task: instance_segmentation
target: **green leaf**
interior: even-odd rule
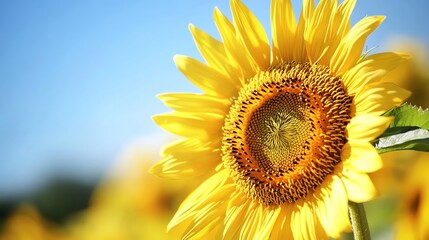
[[[411,126],[424,129],[429,130],[429,113],[428,109],[424,110],[420,107],[413,106],[408,104],[404,104],[400,106],[395,108],[394,108],[386,113],[385,116],[394,116],[395,118],[391,123],[389,128],[396,127],[411,127]]]
[[[386,137],[403,133],[414,130],[419,129],[419,127],[413,126],[401,126],[397,127],[390,127],[378,138],[382,138]]]
[[[385,116],[395,116],[389,127],[378,139],[375,143],[375,146],[379,153],[383,153],[392,151],[403,150],[429,151],[429,111],[418,107],[405,104],[395,108],[386,113]]]

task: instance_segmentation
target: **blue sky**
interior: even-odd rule
[[[30,1],[0,1],[0,197],[18,193],[32,188],[53,174],[67,174],[89,181],[96,179],[111,165],[122,149],[136,139],[144,138],[153,140],[164,134],[150,119],[150,115],[168,111],[154,96],[159,93],[170,92],[198,91],[177,70],[172,60],[173,54],[182,54],[200,58],[187,27],[190,22],[218,38],[212,18],[213,9],[216,5],[229,17],[229,1],[170,1],[164,4],[157,1],[111,1],[107,0],[91,1],[64,1],[48,0]],[[407,36],[428,45],[429,41],[428,14],[429,4],[424,0],[405,1],[401,0],[372,0],[358,2],[353,15],[353,23],[367,15],[387,15],[386,21],[367,41],[368,48],[378,46],[377,51],[384,50],[390,40],[403,36]],[[244,3],[252,9],[269,32],[269,1],[245,0]],[[300,9],[301,1],[293,1],[296,12]]]

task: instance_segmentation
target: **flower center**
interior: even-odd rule
[[[335,167],[341,160],[341,149],[347,141],[346,136],[346,127],[350,120],[352,98],[348,94],[340,79],[332,76],[328,67],[291,62],[281,64],[256,75],[241,90],[238,97],[234,102],[225,121],[222,150],[222,157],[225,166],[232,170],[232,177],[239,187],[251,198],[257,200],[264,205],[280,205],[287,202],[291,203],[305,197],[319,186],[328,174],[333,173]]]

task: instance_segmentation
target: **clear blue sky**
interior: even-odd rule
[[[162,2],[150,0],[134,1],[85,0],[69,1],[45,0],[33,1],[0,1],[0,198],[30,189],[53,174],[67,174],[88,180],[96,179],[109,167],[123,148],[135,139],[164,133],[151,121],[150,116],[168,110],[155,97],[157,93],[192,91],[197,91],[180,73],[173,64],[172,58],[173,54],[183,54],[200,58],[187,27],[190,22],[218,37],[212,18],[213,8],[217,5],[225,14],[230,15],[228,1],[177,1]],[[387,21],[372,35],[367,43],[368,48],[378,46],[381,51],[387,40],[401,35],[414,38],[427,45],[429,41],[428,16],[429,4],[424,0],[367,0],[359,1],[353,15],[353,22],[367,15],[387,15]],[[269,1],[245,0],[246,4],[252,9],[269,32]],[[300,8],[300,1],[293,1],[297,12]]]

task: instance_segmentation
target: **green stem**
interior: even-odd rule
[[[367,220],[364,207],[362,203],[349,202],[349,211],[355,240],[370,240],[371,238]]]

